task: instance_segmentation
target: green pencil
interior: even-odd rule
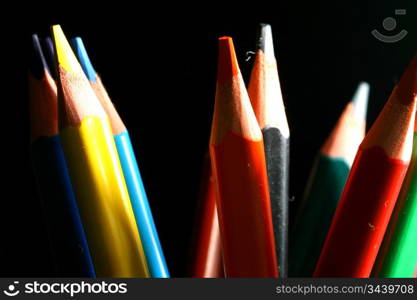
[[[417,277],[417,122],[414,129],[412,158],[393,213],[390,222],[389,226],[385,234],[383,242],[374,267],[373,274],[376,277],[391,277],[396,278]]]
[[[369,90],[369,85],[363,81],[358,87],[352,101],[346,107],[332,132],[322,147],[315,161],[304,196],[297,212],[294,229],[291,236],[289,258],[289,277],[311,277],[318,259],[335,210],[342,192],[359,145],[365,134],[366,114]]]

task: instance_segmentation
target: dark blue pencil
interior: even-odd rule
[[[45,59],[37,36],[33,35],[32,40],[29,79],[29,89],[31,120],[31,151],[33,167],[37,180],[38,188],[43,204],[53,251],[57,277],[95,277],[95,274],[83,227],[78,210],[64,155],[58,134],[57,105],[57,92],[56,85],[52,77]]]

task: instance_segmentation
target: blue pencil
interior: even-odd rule
[[[41,48],[37,35],[32,35],[32,41],[29,80],[31,115],[31,153],[33,166],[37,181],[38,188],[44,207],[52,249],[54,254],[54,260],[57,276],[62,277],[95,277],[94,269],[71,183],[63,151],[58,134],[57,90],[55,82],[52,77]]]
[[[71,44],[78,59],[97,96],[107,113],[109,117],[113,132],[116,145],[129,194],[137,225],[144,249],[149,269],[153,278],[169,278],[169,273],[157,232],[139,170],[129,135],[127,130],[111,101],[99,77],[93,67],[80,37],[72,39]]]

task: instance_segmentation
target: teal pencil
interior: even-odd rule
[[[356,152],[365,134],[367,105],[368,107],[369,83],[361,82],[351,102],[347,104],[336,125],[320,150],[315,160],[305,193],[297,212],[290,244],[289,277],[311,277],[320,254],[335,211],[347,179]]]
[[[142,242],[151,276],[155,278],[169,278],[169,273],[152,215],[147,197],[129,135],[127,130],[109,97],[102,83],[100,78],[94,69],[89,58],[81,38],[77,37],[71,41],[74,51],[77,56],[80,63],[96,94],[109,117],[112,128],[115,141],[131,202],[133,208],[138,229]]]

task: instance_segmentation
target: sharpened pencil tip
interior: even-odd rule
[[[259,25],[258,34],[258,40],[257,45],[258,49],[256,50],[260,50],[264,52],[267,57],[274,57],[274,51],[272,34],[272,30],[270,25],[268,24],[262,23]]]
[[[219,38],[218,47],[218,83],[223,83],[227,82],[231,80],[233,76],[235,76],[240,73],[237,60],[235,51],[233,41],[231,37],[224,36],[224,37]]]
[[[56,59],[59,65],[64,68],[68,72],[73,73],[82,72],[81,67],[76,58],[70,46],[68,41],[65,36],[60,25],[53,25],[52,28],[52,35],[54,40]]]
[[[30,72],[32,76],[38,79],[43,79],[45,70],[49,71],[48,68],[46,61],[41,48],[38,36],[34,33],[32,36],[32,43],[30,59],[29,68]]]
[[[360,82],[351,101],[353,106],[353,115],[356,120],[360,122],[365,121],[366,119],[368,104],[370,85],[366,82]]]
[[[95,82],[96,82],[97,76],[96,77],[96,72],[91,62],[82,40],[80,37],[77,37],[70,40],[71,44],[75,54],[78,59],[85,74],[90,81]]]
[[[44,55],[49,68],[49,71],[53,79],[57,80],[56,73],[55,56],[53,43],[51,37],[47,37],[41,40],[41,44]]]

